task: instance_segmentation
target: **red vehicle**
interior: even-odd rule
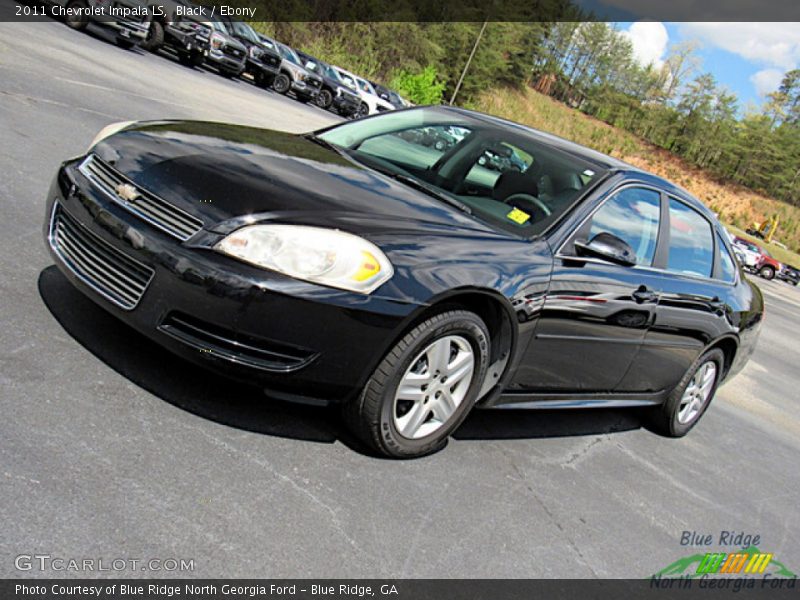
[[[781,263],[772,257],[767,250],[760,246],[756,245],[760,253],[760,255],[755,267],[756,272],[762,277],[768,280],[772,280],[776,275],[782,271],[782,267]]]

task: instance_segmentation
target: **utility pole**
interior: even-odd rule
[[[448,105],[452,106],[460,89],[468,69],[475,54],[483,34],[489,20],[485,20],[480,30],[473,47],[453,93]]]

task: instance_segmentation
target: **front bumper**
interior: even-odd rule
[[[318,94],[321,88],[312,86],[303,81],[291,79],[291,90],[295,92],[295,94],[311,99],[315,98]]]
[[[375,367],[399,336],[419,305],[340,291],[303,282],[245,264],[215,252],[211,247],[219,236],[203,230],[183,243],[150,225],[97,189],[77,169],[77,162],[64,163],[49,190],[44,234],[51,256],[68,280],[96,303],[138,331],[179,356],[233,378],[254,383],[282,398],[318,403],[343,401],[359,392]],[[106,257],[117,252],[152,273],[142,294],[132,307],[124,308],[98,292],[98,287],[60,250],[65,245],[50,232],[55,210],[65,213],[70,222],[103,247]],[[283,362],[252,360],[265,354],[289,357]]]
[[[333,106],[340,114],[351,115],[356,113],[360,104],[360,99],[358,98],[343,95],[334,96],[333,102]]]
[[[149,22],[141,22],[121,20],[115,21],[104,21],[102,24],[116,31],[117,35],[122,38],[137,43],[144,41],[147,35],[149,27]]]
[[[245,67],[245,57],[233,57],[228,55],[221,50],[210,47],[206,58],[210,63],[220,69],[237,74],[241,73]]]

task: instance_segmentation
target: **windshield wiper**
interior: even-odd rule
[[[472,215],[472,208],[446,193],[439,190],[439,189],[411,176],[398,173],[387,172],[384,173],[398,181],[454,207],[467,214]]]

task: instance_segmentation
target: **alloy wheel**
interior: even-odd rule
[[[713,361],[708,361],[699,367],[694,376],[686,387],[681,399],[678,411],[678,423],[685,424],[691,422],[700,414],[712,395],[717,376],[717,364]]]
[[[393,410],[394,425],[400,435],[408,439],[419,439],[434,433],[449,421],[467,394],[475,367],[475,357],[472,347],[465,337],[458,335],[449,335],[433,341],[415,357],[399,383],[395,394]]]

